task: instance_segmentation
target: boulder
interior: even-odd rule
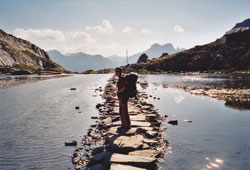
[[[144,63],[148,61],[148,57],[145,53],[141,55],[137,61],[137,63]]]
[[[109,142],[110,142],[111,149],[113,152],[126,153],[139,149],[143,148],[143,143],[144,137],[142,135],[126,136],[115,135],[111,137]]]

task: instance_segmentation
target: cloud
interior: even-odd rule
[[[175,102],[178,104],[182,102],[185,98],[184,96],[178,96],[174,98]]]
[[[95,27],[88,26],[87,25],[86,30],[91,31],[91,30],[94,31],[108,33],[113,33],[115,31],[113,26],[110,22],[109,20],[104,20],[103,19],[102,24],[101,26],[93,26]]]
[[[147,33],[151,33],[152,31],[153,30],[143,28],[142,30],[141,28],[141,33],[146,34]]]
[[[82,41],[90,43],[95,43],[96,41],[96,40],[92,38],[90,34],[80,31],[75,31],[77,32],[68,32],[66,33],[67,37],[67,38],[79,41]]]
[[[43,30],[35,29],[27,29],[27,30],[20,28],[18,28],[14,30],[14,35],[16,35],[18,37],[29,40],[34,39],[47,40],[60,42],[65,40],[65,35],[63,31],[56,30],[50,29],[41,29]]]
[[[124,27],[122,31],[126,33],[131,33],[135,30],[134,29],[128,26],[125,27],[125,29]]]
[[[177,25],[175,25],[173,31],[176,32],[180,33],[184,32],[184,30],[181,26]]]

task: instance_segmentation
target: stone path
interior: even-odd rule
[[[82,143],[83,147],[76,149],[73,155],[72,160],[75,165],[76,169],[82,169],[101,170],[105,169],[118,170],[134,170],[157,169],[159,168],[157,162],[163,157],[168,144],[167,140],[163,139],[161,132],[162,132],[161,125],[165,118],[159,114],[152,104],[148,103],[144,100],[148,95],[139,91],[139,100],[130,99],[128,103],[128,109],[131,121],[131,129],[127,132],[120,132],[117,128],[121,126],[119,111],[118,101],[114,99],[116,96],[116,82],[113,77],[109,79],[107,84],[104,89],[103,96],[105,102],[96,106],[100,113],[100,115],[95,124],[91,125],[88,131],[88,134],[84,136]],[[96,120],[96,117],[92,118]]]

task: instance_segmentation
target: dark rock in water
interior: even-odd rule
[[[111,152],[105,151],[106,152],[102,152],[93,156],[94,157],[91,157],[89,165],[90,166],[101,163],[104,163],[109,161],[112,154]]]
[[[91,119],[98,119],[98,116],[92,116]]]
[[[78,106],[76,106],[75,109],[79,110],[81,108]]]
[[[96,105],[96,107],[97,109],[101,107],[103,105],[99,103]]]
[[[65,146],[76,146],[77,145],[77,141],[75,140],[74,140],[70,142],[65,142]]]
[[[148,61],[148,57],[145,53],[141,55],[137,61],[137,63],[144,63]]]
[[[72,88],[69,90],[78,90],[76,88]]]
[[[169,117],[167,116],[169,115],[164,115],[165,118]]]
[[[172,120],[168,122],[168,124],[177,125],[178,125],[178,120]]]

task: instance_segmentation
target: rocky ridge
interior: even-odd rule
[[[104,103],[97,104],[96,107],[100,113],[99,117],[91,117],[98,120],[89,128],[88,133],[82,140],[82,146],[76,149],[72,157],[72,161],[76,166],[76,170],[85,167],[96,170],[101,169],[123,170],[128,169],[140,170],[151,169],[158,169],[157,161],[159,161],[163,158],[169,142],[163,138],[162,133],[161,125],[167,116],[163,117],[159,114],[152,104],[146,102],[147,94],[142,92],[139,93],[140,99],[138,100],[130,99],[128,103],[128,108],[131,121],[131,129],[125,133],[118,130],[121,125],[119,111],[118,101],[114,100],[116,87],[115,86],[116,82],[113,76],[108,81],[103,93]],[[101,91],[103,89],[97,89]]]
[[[173,54],[165,54],[158,58],[152,59],[145,63],[139,63],[133,64],[127,67],[128,70],[134,71],[147,70],[147,71],[160,72],[164,71],[171,72],[180,72],[201,71],[226,70],[230,71],[239,70],[250,70],[250,31],[249,27],[237,27],[236,29],[240,29],[240,31],[233,32],[229,33],[213,42],[205,45],[198,46],[198,45],[190,49],[180,52]]]
[[[12,35],[7,33],[0,29],[0,73],[6,74],[9,73],[27,73],[25,74],[32,73],[37,73],[39,69],[40,70],[52,71],[59,72],[63,72],[65,71],[63,67],[51,61],[50,58],[46,52],[40,48],[28,41],[20,38],[18,38]]]

